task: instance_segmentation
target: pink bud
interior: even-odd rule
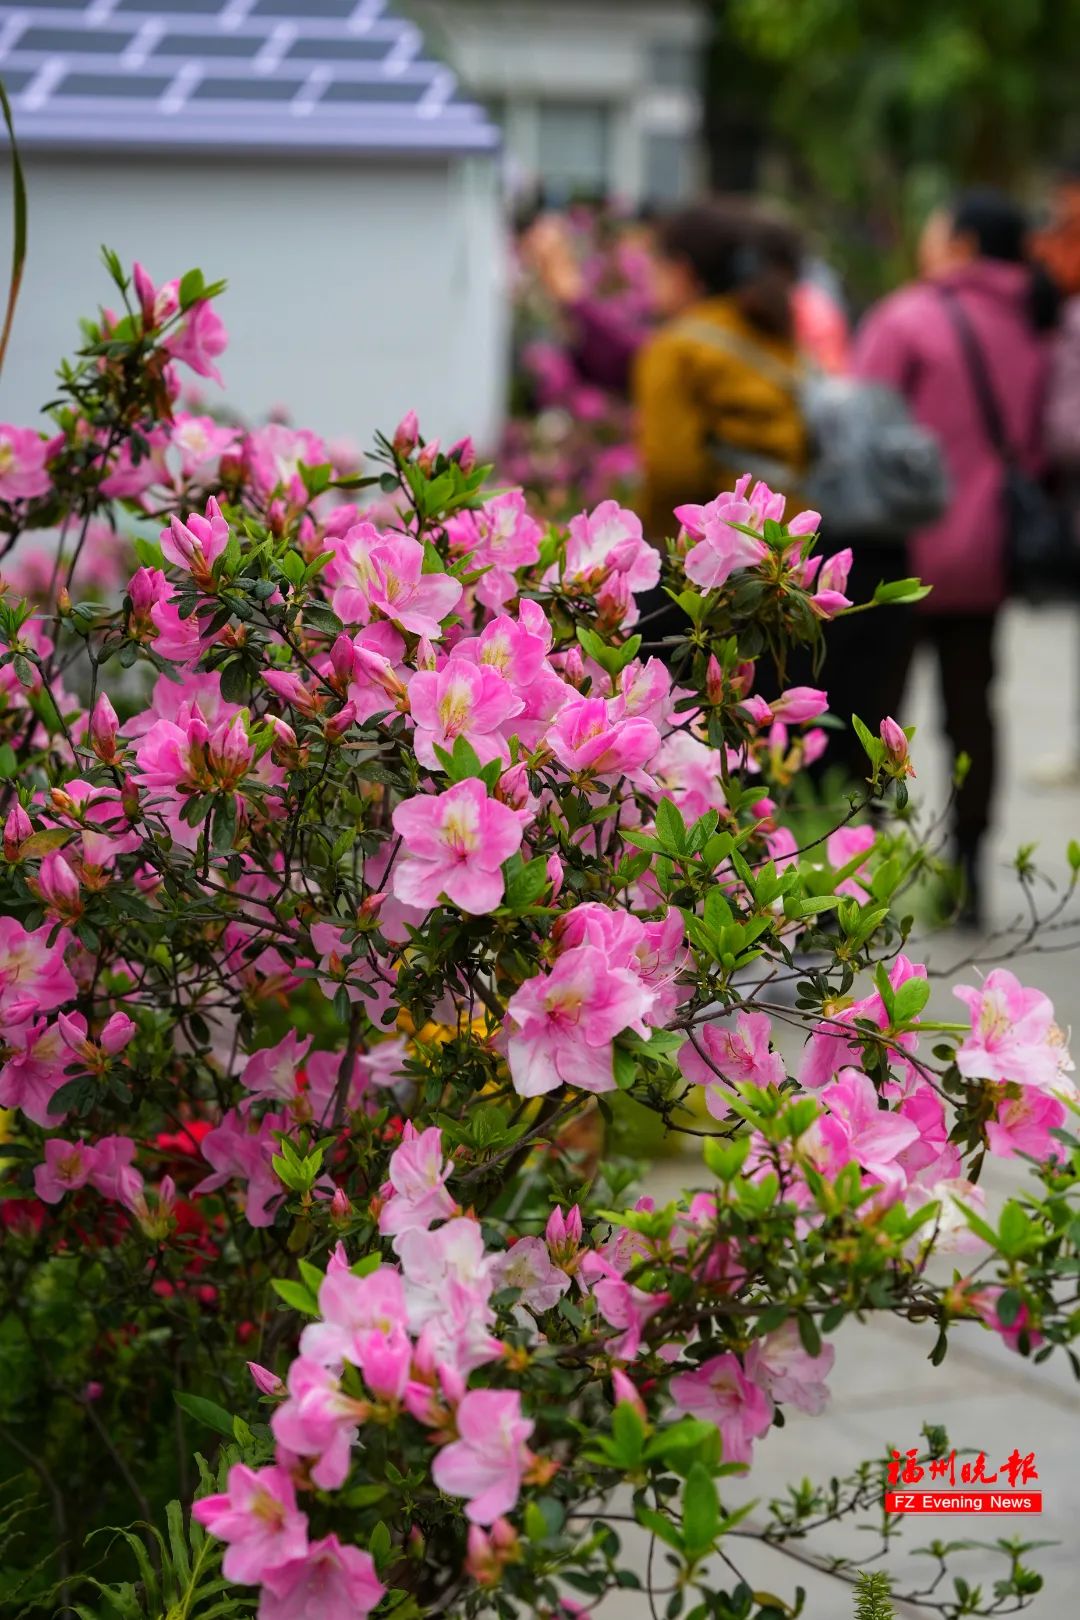
[[[63,1042],[71,1052],[80,1057],[87,1058],[94,1055],[94,1048],[88,1037],[86,1019],[79,1013],[67,1014],[60,1012],[57,1019],[58,1031]]]
[[[819,591],[845,592],[853,558],[852,548],[846,548],[827,559],[822,567],[818,584]]]
[[[59,850],[49,851],[42,861],[34,887],[51,912],[63,921],[75,921],[81,914],[83,910],[79,881]]]
[[[417,464],[426,474],[430,474],[433,470],[440,452],[440,440],[436,438],[426,443],[417,458]]]
[[[550,898],[553,900],[557,898],[562,888],[564,876],[564,869],[562,861],[556,853],[552,853],[549,857],[546,866],[547,875],[552,886]]]
[[[104,1392],[104,1385],[100,1382],[96,1380],[89,1380],[83,1388],[81,1397],[83,1401],[88,1403],[98,1400]]]
[[[357,713],[357,707],[354,701],[350,700],[334,715],[326,719],[324,726],[324,734],[327,742],[335,744],[341,741],[356,721]]]
[[[416,448],[419,438],[419,424],[416,412],[410,409],[400,421],[393,436],[392,446],[396,454],[401,457],[408,457]]]
[[[742,710],[754,726],[761,727],[769,724],[773,717],[773,711],[770,706],[760,694],[755,694],[745,699],[741,706]]]
[[[636,1387],[625,1372],[615,1366],[612,1370],[612,1382],[615,1405],[630,1404],[643,1419],[646,1415],[644,1404]]]
[[[9,812],[4,825],[3,840],[3,850],[5,861],[14,862],[20,858],[21,845],[33,834],[33,826],[25,809],[17,801]]]
[[[894,763],[901,764],[907,760],[909,752],[908,739],[904,731],[892,717],[885,717],[880,723],[879,734],[888,756]]]
[[[352,1212],[352,1207],[349,1199],[343,1188],[337,1187],[331,1200],[330,1209],[331,1218],[335,1221],[343,1221],[348,1219]]]
[[[133,266],[133,276],[134,286],[146,329],[151,331],[157,323],[155,312],[156,289],[153,282],[143,266],[137,260]]]
[[[282,1397],[286,1392],[286,1386],[280,1377],[265,1367],[252,1361],[248,1361],[247,1366],[253,1381],[260,1392],[266,1395],[274,1397]]]
[[[340,679],[346,681],[352,677],[355,663],[355,652],[353,644],[348,635],[342,633],[335,640],[330,652],[331,664],[335,675]]]
[[[455,461],[459,464],[463,472],[468,473],[475,467],[477,460],[476,450],[472,438],[467,436],[454,443],[448,452],[448,459]]]
[[[123,1012],[116,1012],[107,1021],[100,1032],[99,1043],[103,1051],[110,1056],[116,1056],[129,1045],[136,1032],[136,1026],[130,1017]]]
[[[95,703],[90,722],[90,735],[92,748],[98,759],[107,764],[113,764],[117,758],[116,742],[118,729],[118,718],[107,695],[103,692]]]
[[[140,810],[139,787],[132,777],[126,776],[121,786],[121,805],[124,813],[128,820],[134,822],[138,818]]]
[[[897,769],[894,773],[902,776],[916,776],[908,757],[907,733],[887,713],[879,728],[879,734],[886,747],[886,754]]]
[[[803,723],[818,717],[828,708],[828,696],[824,690],[803,686],[793,686],[786,691],[771,705],[774,716],[781,717],[790,724]]]
[[[809,510],[798,514],[790,520],[787,526],[789,534],[800,537],[817,533],[821,525],[821,513]]]
[[[706,696],[711,704],[720,704],[723,693],[723,671],[715,655],[710,655],[706,673]]]

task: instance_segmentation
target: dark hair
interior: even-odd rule
[[[949,210],[954,234],[972,236],[977,242],[979,257],[1011,263],[1025,263],[1029,224],[1024,210],[1003,193],[990,188],[966,191],[955,198]]]
[[[792,329],[790,293],[798,274],[801,254],[798,233],[784,220],[740,199],[720,199],[688,206],[660,221],[657,232],[658,251],[665,258],[688,265],[706,295],[733,295],[752,324],[772,335],[789,336]]]

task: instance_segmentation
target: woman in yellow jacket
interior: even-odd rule
[[[790,227],[739,201],[719,200],[686,208],[659,224],[652,282],[654,303],[664,323],[640,350],[633,369],[643,487],[640,508],[646,533],[655,545],[676,531],[673,508],[683,503],[706,503],[746,471],[788,494],[794,494],[807,457],[806,433],[799,407],[799,359],[793,336],[792,294],[799,271],[799,242]]]

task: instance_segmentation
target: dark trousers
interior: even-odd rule
[[[955,755],[966,752],[972,763],[955,805],[954,830],[960,852],[975,849],[988,828],[996,776],[996,727],[991,703],[997,614],[935,614],[907,606],[887,606],[839,620],[825,627],[826,660],[819,684],[828,689],[831,712],[848,726],[854,712],[876,733],[881,719],[888,714],[905,724],[904,694],[913,655],[919,644],[929,647],[936,664],[946,732]],[[903,548],[889,546],[858,551],[846,592],[855,602],[868,600],[879,581],[906,577],[908,569]],[[845,735],[833,732],[823,766],[842,762],[851,775],[861,778],[866,774],[866,757],[852,730]]]

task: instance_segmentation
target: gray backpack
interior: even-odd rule
[[[750,473],[780,490],[796,490],[806,506],[821,512],[827,536],[859,546],[897,542],[943,515],[949,501],[949,483],[941,448],[933,435],[913,420],[903,399],[889,387],[854,378],[791,368],[759,346],[710,322],[685,322],[682,329],[697,340],[728,351],[796,396],[810,441],[810,466],[802,473],[766,457],[757,457],[733,445],[714,442],[711,450],[722,467]]]

